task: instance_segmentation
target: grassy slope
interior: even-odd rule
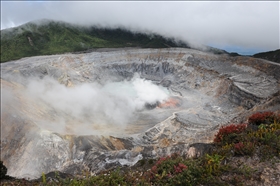
[[[81,51],[96,48],[132,47],[153,48],[180,47],[189,47],[184,42],[178,43],[171,39],[166,39],[159,35],[148,35],[139,33],[135,33],[122,29],[108,29],[92,27],[91,28],[75,27],[67,23],[50,21],[47,23],[40,25],[33,23],[28,23],[19,27],[14,28],[1,31],[1,62],[4,62],[30,56],[56,54],[60,53]],[[33,41],[29,42],[29,37]]]

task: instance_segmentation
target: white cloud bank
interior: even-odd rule
[[[110,1],[100,2],[37,2],[32,1],[28,2],[1,2],[2,8],[1,25],[2,29],[5,28],[19,25],[35,19],[47,18],[85,25],[99,24],[103,26],[111,26],[109,27],[123,26],[133,30],[148,31],[152,31],[166,36],[178,38],[188,41],[197,42],[208,45],[218,46],[222,47],[235,46],[246,48],[253,48],[263,50],[273,50],[279,48],[279,1],[266,2],[268,1],[244,2],[240,1],[234,2],[164,2],[143,2],[139,1],[131,2],[114,2]]]

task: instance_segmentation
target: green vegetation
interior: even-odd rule
[[[87,27],[75,26],[62,22],[47,21],[46,23],[40,25],[31,22],[16,28],[1,30],[1,62],[4,62],[17,59],[24,57],[43,55],[59,54],[62,53],[83,51],[98,48],[107,48],[130,47],[153,48],[182,47],[189,47],[184,42],[175,42],[174,39],[167,39],[159,35],[153,34],[133,33],[127,30],[118,28],[119,29],[109,29],[93,27]]]
[[[266,112],[262,113],[257,113],[249,117],[248,124],[230,125],[226,127],[222,127],[219,131],[214,140],[219,148],[217,152],[220,154],[228,156],[243,156],[250,155],[248,156],[256,155],[263,161],[269,160],[274,157],[280,157],[280,115],[277,115],[272,112]],[[237,125],[240,130],[236,131]]]
[[[273,164],[279,162],[280,158],[280,115],[271,112],[255,113],[249,117],[248,124],[233,124],[220,128],[216,135],[213,143],[211,144],[212,148],[211,152],[203,155],[197,158],[188,158],[183,155],[175,154],[155,160],[140,160],[134,168],[126,168],[103,172],[98,175],[92,176],[86,171],[83,176],[77,177],[61,178],[57,173],[54,179],[46,179],[46,175],[42,174],[42,177],[38,181],[18,180],[11,182],[3,182],[3,185],[10,185],[13,183],[23,185],[68,185],[72,186],[95,185],[170,185],[233,185],[248,185],[248,180],[253,185],[257,185],[261,183],[260,173],[253,164],[247,163],[247,159],[259,159],[256,164],[263,162],[273,168]]]

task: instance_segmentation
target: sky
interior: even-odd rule
[[[259,52],[275,50],[280,48],[279,29],[280,31],[279,16],[280,3],[277,1],[250,1],[246,2],[242,1],[228,1],[224,2],[218,1],[175,1],[98,1],[85,1],[81,2],[69,1],[1,1],[1,29],[13,27],[35,20],[42,19],[49,19],[84,25],[99,25],[107,27],[124,27],[134,31],[149,32],[157,33],[167,37],[172,37],[196,44],[201,44],[215,47],[227,50],[229,52],[236,52],[246,55],[250,55]]]

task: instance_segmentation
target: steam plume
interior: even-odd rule
[[[137,111],[145,109],[145,104],[153,104],[157,102],[162,102],[168,98],[168,91],[162,87],[158,86],[147,80],[139,78],[139,76],[134,76],[133,80],[120,82],[109,82],[105,85],[101,85],[97,83],[86,83],[77,85],[73,87],[66,87],[50,77],[46,77],[42,79],[35,79],[29,80],[25,94],[30,96],[34,100],[42,101],[57,113],[63,113],[64,117],[61,116],[52,123],[47,123],[44,121],[38,121],[40,127],[60,133],[68,133],[67,129],[71,128],[71,133],[80,134],[95,134],[98,127],[102,127],[107,126],[124,128],[128,124],[135,119]]]

